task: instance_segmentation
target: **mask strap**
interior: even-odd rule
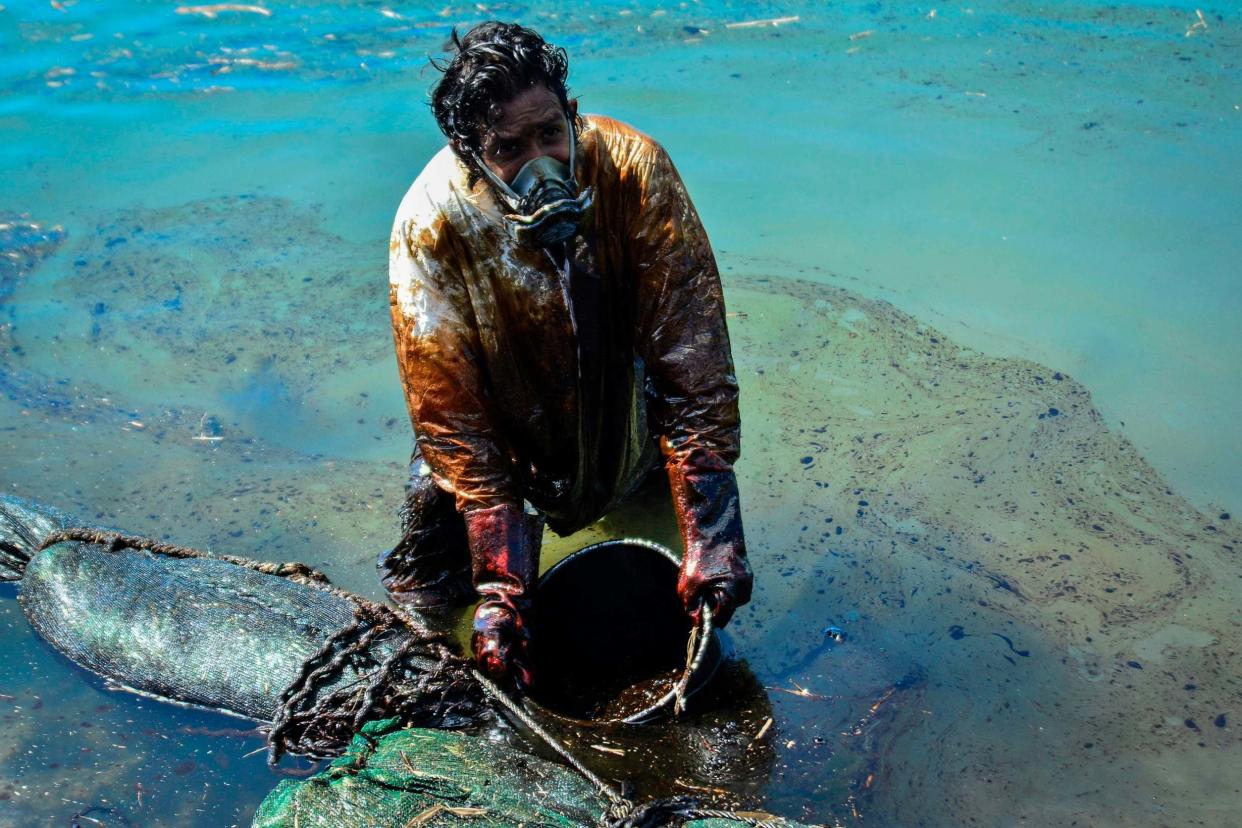
[[[509,204],[510,208],[516,210],[521,202],[520,197],[501,179],[491,170],[477,153],[473,154],[476,163],[487,179],[499,190],[501,194]]]
[[[576,153],[577,149],[576,136],[576,131],[573,123],[567,114],[566,119],[566,125],[569,135],[569,163],[570,181],[574,186],[576,190],[579,186],[576,178]]]

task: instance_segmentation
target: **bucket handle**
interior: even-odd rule
[[[712,611],[709,603],[701,602],[700,622],[692,627],[687,643],[685,668],[680,678],[671,691],[673,698],[673,716],[679,716],[685,711],[685,693],[691,679],[701,665],[708,646],[699,646],[700,641],[706,644],[712,634]]]

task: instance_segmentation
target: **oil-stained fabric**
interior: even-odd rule
[[[454,494],[460,512],[531,502],[562,535],[598,519],[635,487],[656,458],[656,437],[671,469],[685,467],[684,480],[701,463],[729,475],[740,450],[737,393],[718,272],[709,241],[678,173],[663,148],[646,136],[610,118],[586,117],[578,149],[578,182],[595,188],[594,205],[563,255],[519,247],[507,236],[496,200],[485,182],[468,183],[468,173],[447,147],[438,154],[414,183],[399,209],[390,245],[391,305],[399,367],[418,444],[440,487]],[[690,526],[695,537],[710,536],[721,527]],[[697,520],[692,512],[678,515],[684,522]]]
[[[430,468],[416,446],[411,458],[405,500],[399,511],[401,538],[393,548],[380,554],[378,564],[382,581],[389,595],[398,602],[410,607],[433,608],[471,603],[476,596],[470,580],[470,566],[467,530],[463,517],[456,509],[455,499],[435,484]]]

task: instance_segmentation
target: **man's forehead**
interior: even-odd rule
[[[522,137],[531,126],[540,127],[561,123],[565,117],[563,113],[557,109],[542,117],[525,121],[521,124],[513,123],[508,130],[496,124],[488,132],[488,137],[499,140]]]
[[[544,86],[525,92],[500,107],[500,117],[485,131],[489,136],[498,138],[517,137],[532,126],[542,126],[549,123],[557,123],[564,119],[565,114],[557,97]]]

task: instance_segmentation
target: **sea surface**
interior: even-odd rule
[[[666,145],[698,206],[722,265],[743,402],[744,450],[738,470],[758,591],[730,628],[730,647],[768,693],[771,753],[754,805],[809,822],[836,825],[1234,825],[1242,806],[1242,644],[1237,607],[1242,481],[1242,270],[1242,14],[1234,4],[1181,2],[572,2],[449,4],[307,2],[212,5],[18,0],[0,4],[0,488],[90,519],[220,552],[312,563],[350,590],[379,598],[373,558],[393,541],[411,434],[397,379],[387,312],[386,241],[397,202],[442,141],[426,104],[450,32],[493,17],[531,25],[571,54],[571,88],[582,109],[626,120]],[[43,645],[6,587],[0,601],[0,825],[67,824],[75,813],[132,825],[244,825],[276,781],[248,725],[112,691]],[[642,534],[675,543],[666,504],[649,498],[573,538],[548,538],[545,563],[603,535]]]

